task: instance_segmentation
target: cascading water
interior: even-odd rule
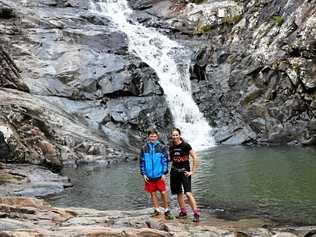
[[[192,146],[196,150],[214,146],[214,140],[211,135],[211,127],[210,127],[192,98],[189,70],[191,56],[192,52],[153,29],[147,28],[136,22],[131,22],[129,18],[133,12],[129,7],[126,0],[107,0],[103,2],[91,3],[91,9],[94,13],[109,19],[118,26],[119,30],[123,32],[127,35],[129,42],[129,50],[135,54],[156,71],[159,78],[159,85],[163,88],[167,102],[173,117],[175,126],[181,129],[182,135]]]

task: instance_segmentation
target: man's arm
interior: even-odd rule
[[[198,160],[195,152],[192,148],[189,153],[189,154],[192,159],[192,170],[189,172],[186,171],[185,174],[186,176],[190,176],[194,173],[196,172],[197,168],[197,164]]]
[[[146,175],[145,170],[145,166],[144,155],[144,151],[142,148],[139,156],[139,160],[140,172],[143,177],[145,182],[148,182],[149,179],[148,178]]]
[[[194,150],[192,148],[189,153],[192,159],[192,173],[196,172],[197,168],[198,159],[196,154]]]
[[[168,155],[167,148],[165,145],[162,150],[163,157],[162,158],[162,162],[164,175],[168,174]]]
[[[139,156],[139,163],[140,171],[141,175],[145,175],[145,170],[144,157],[144,153],[142,148]]]

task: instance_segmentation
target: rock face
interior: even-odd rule
[[[188,220],[179,221],[177,220],[166,221],[159,218],[150,218],[150,209],[134,211],[100,211],[91,209],[75,208],[56,208],[41,200],[33,198],[19,197],[4,197],[0,199],[0,235],[15,237],[21,236],[25,237],[32,236],[52,236],[56,237],[75,236],[135,236],[143,237],[154,236],[168,237],[166,236],[182,237],[186,236],[190,237],[197,236],[227,237],[244,236],[293,237],[313,236],[315,229],[313,226],[301,228],[272,228],[268,229],[260,226],[266,223],[258,220],[255,225],[253,220],[245,220],[242,222],[223,221],[209,217],[197,225]],[[247,227],[252,222],[253,228]]]
[[[0,154],[1,160],[6,161],[10,158],[11,154],[9,146],[6,141],[4,136],[3,132],[0,131]]]
[[[146,129],[154,125],[166,135],[172,125],[172,119],[155,72],[128,51],[128,40],[110,21],[93,13],[88,1],[59,1],[55,0],[19,1],[0,0],[0,31],[1,35],[0,66],[0,116],[2,131],[5,135],[14,159],[59,168],[65,163],[70,163],[112,160],[135,156]],[[163,1],[146,0],[128,2],[135,10],[134,19],[149,27],[153,27],[194,51],[191,70],[193,95],[202,112],[214,128],[214,136],[218,144],[314,144],[316,140],[315,97],[315,14],[314,1],[307,0],[261,1],[206,1],[202,4],[194,4],[187,1]]]
[[[83,162],[102,162],[106,159],[110,162],[130,158],[134,158],[143,139],[144,132],[152,125],[164,132],[171,128],[171,117],[156,76],[152,69],[129,53],[125,36],[105,19],[97,16],[89,10],[91,5],[86,1],[5,1],[0,1],[0,12],[1,54],[1,87],[17,90],[0,89],[1,123],[4,130],[9,130],[11,136],[6,138],[16,161],[25,161],[37,164],[44,164],[59,169],[63,164]]]
[[[6,143],[9,147],[11,157],[6,161],[15,162],[28,162],[28,163],[45,165],[54,169],[59,170],[63,165],[68,164],[76,165],[81,162],[95,162],[107,160],[110,163],[116,160],[120,160],[127,157],[133,157],[133,153],[124,151],[116,144],[107,141],[96,129],[92,129],[86,124],[79,119],[72,116],[66,113],[62,109],[48,101],[43,100],[43,97],[36,96],[18,91],[6,89],[2,89],[0,92],[1,105],[0,130],[6,134]]]
[[[214,128],[214,135],[218,144],[315,144],[315,26],[315,2],[306,0],[296,1],[291,0],[279,1],[270,0],[266,1],[205,1],[201,4],[187,3],[195,1],[179,1],[171,6],[169,1],[131,1],[132,6],[142,12],[140,20],[149,26],[158,28],[173,38],[193,49],[192,73],[193,95],[201,110]]]
[[[20,78],[19,70],[14,62],[8,54],[3,48],[1,44],[0,49],[0,87],[10,88],[22,90],[29,92],[29,88],[19,80]],[[0,15],[6,14],[0,12]],[[9,14],[9,16],[5,15],[7,17],[11,16]]]
[[[215,138],[219,143],[230,144],[249,143],[272,144],[300,144],[313,143],[315,135],[315,71],[315,23],[316,19],[314,2],[308,1],[228,1],[222,4],[210,3],[203,6],[205,10],[208,6],[213,8],[213,14],[208,14],[206,10],[194,15],[193,6],[187,5],[182,12],[188,16],[192,15],[191,24],[195,24],[194,38],[205,39],[205,44],[196,51],[195,63],[193,67],[193,82],[195,89],[194,95],[202,110],[215,128]]]
[[[64,190],[64,188],[72,186],[67,177],[63,177],[57,174],[53,173],[46,168],[39,166],[30,165],[24,164],[6,164],[0,163],[0,197],[7,196],[35,196],[40,197],[44,196],[58,193]]]

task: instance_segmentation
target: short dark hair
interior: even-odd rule
[[[154,134],[156,134],[158,137],[159,134],[157,130],[157,129],[154,128],[150,128],[147,133],[148,136]]]
[[[181,130],[178,128],[173,128],[171,133],[175,131],[176,131],[180,134],[178,135],[181,135]]]

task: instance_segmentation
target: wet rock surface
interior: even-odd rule
[[[187,220],[174,220],[166,221],[163,217],[155,218],[150,217],[151,210],[147,209],[135,211],[100,211],[91,209],[77,208],[61,208],[53,207],[47,203],[39,199],[24,197],[2,197],[0,200],[0,232],[1,236],[93,236],[174,236],[178,237],[183,236],[212,236],[216,237],[225,236],[240,236],[299,237],[312,236],[315,231],[315,226],[303,227],[273,227],[273,223],[262,220],[255,220],[225,221],[208,216],[204,216],[202,221],[197,224],[192,223],[190,216]]]
[[[0,51],[0,87],[10,88],[22,90],[27,91],[29,91],[29,89],[20,79],[20,72],[18,68],[12,59],[6,51],[4,50],[2,45],[1,44]],[[6,14],[10,13],[3,9],[2,14],[0,11],[0,15]],[[10,17],[6,15],[5,15],[5,16]]]
[[[1,87],[10,89],[1,89],[1,123],[14,134],[7,142],[16,160],[42,164],[58,169],[65,163],[117,160],[135,157],[147,128],[154,125],[161,131],[165,143],[172,124],[172,118],[156,75],[154,71],[128,51],[127,38],[108,20],[92,12],[88,1],[16,1],[2,0],[0,4],[1,62]],[[209,122],[214,128],[214,137],[218,144],[298,144],[311,145],[315,144],[315,100],[314,85],[315,33],[313,29],[315,14],[312,1],[279,1],[210,1],[199,5],[183,1],[129,1],[130,5],[136,10],[133,19],[149,27],[154,27],[162,33],[192,49],[191,79],[194,99]],[[25,138],[37,128],[37,139]],[[26,125],[30,131],[22,131]]]
[[[191,48],[194,52],[191,70],[192,74],[193,95],[197,103],[207,119],[214,128],[214,137],[218,144],[270,144],[311,145],[315,144],[315,130],[313,129],[315,121],[315,92],[314,88],[315,80],[315,1],[296,1],[288,0],[286,1],[205,1],[201,4],[193,4],[188,1],[178,1],[170,5],[170,1],[131,1],[131,5],[138,10],[142,10],[141,20],[145,24],[156,28]]]
[[[67,177],[63,177],[55,173],[53,173],[46,168],[39,166],[23,164],[8,164],[0,163],[0,197],[9,196],[33,196],[42,197],[47,195],[54,194],[61,192],[67,187],[71,187],[71,184]]]
[[[134,157],[133,152],[128,152],[124,151],[116,144],[107,141],[97,129],[92,129],[84,122],[78,118],[69,115],[60,108],[38,96],[36,97],[26,93],[18,91],[1,89],[0,93],[1,103],[0,101],[1,111],[1,124],[0,129],[5,135],[6,143],[10,150],[10,157],[6,162],[28,163],[44,165],[56,170],[60,170],[63,165],[76,165],[82,162],[95,162],[106,159],[110,162],[118,161],[127,157]]]
[[[223,42],[216,37],[216,30],[208,33],[208,37],[211,38],[204,52],[211,51],[212,55],[207,63],[197,58],[205,68],[206,80],[199,83],[199,79],[195,80],[197,85],[204,85],[211,93],[196,91],[196,97],[204,106],[204,110],[213,121],[216,131],[217,140],[223,143],[233,144],[240,143],[283,144],[303,144],[305,140],[313,138],[316,134],[310,129],[315,119],[315,112],[312,105],[315,100],[315,92],[307,88],[303,78],[315,78],[313,67],[315,63],[310,57],[302,52],[306,50],[315,57],[312,40],[316,36],[307,32],[312,32],[312,24],[315,20],[315,13],[311,13],[314,5],[307,1],[286,1],[282,2],[272,1],[270,4],[262,2],[254,9],[250,2],[244,3],[244,15],[237,23],[231,23],[232,27],[222,26],[221,31],[226,29],[227,33],[221,35]],[[289,50],[299,44],[303,49],[297,54],[293,55]],[[278,9],[283,9],[279,13],[271,9],[271,4]],[[223,131],[233,136],[220,136]],[[284,23],[277,23],[275,19],[284,19]],[[301,20],[302,15],[306,16],[305,21]],[[216,105],[210,108],[207,104]],[[274,18],[278,14],[279,18]]]
[[[27,162],[46,165],[58,170],[65,164],[75,165],[79,162],[115,162],[126,159],[134,159],[138,151],[137,147],[143,142],[144,131],[154,124],[164,132],[171,128],[171,115],[168,109],[156,75],[152,69],[128,52],[126,37],[107,20],[90,11],[91,5],[86,1],[10,1],[2,0],[0,4],[0,10],[1,54],[1,88],[16,89],[20,91],[1,89],[1,121],[3,131],[9,130],[6,139],[11,149],[11,162]]]

